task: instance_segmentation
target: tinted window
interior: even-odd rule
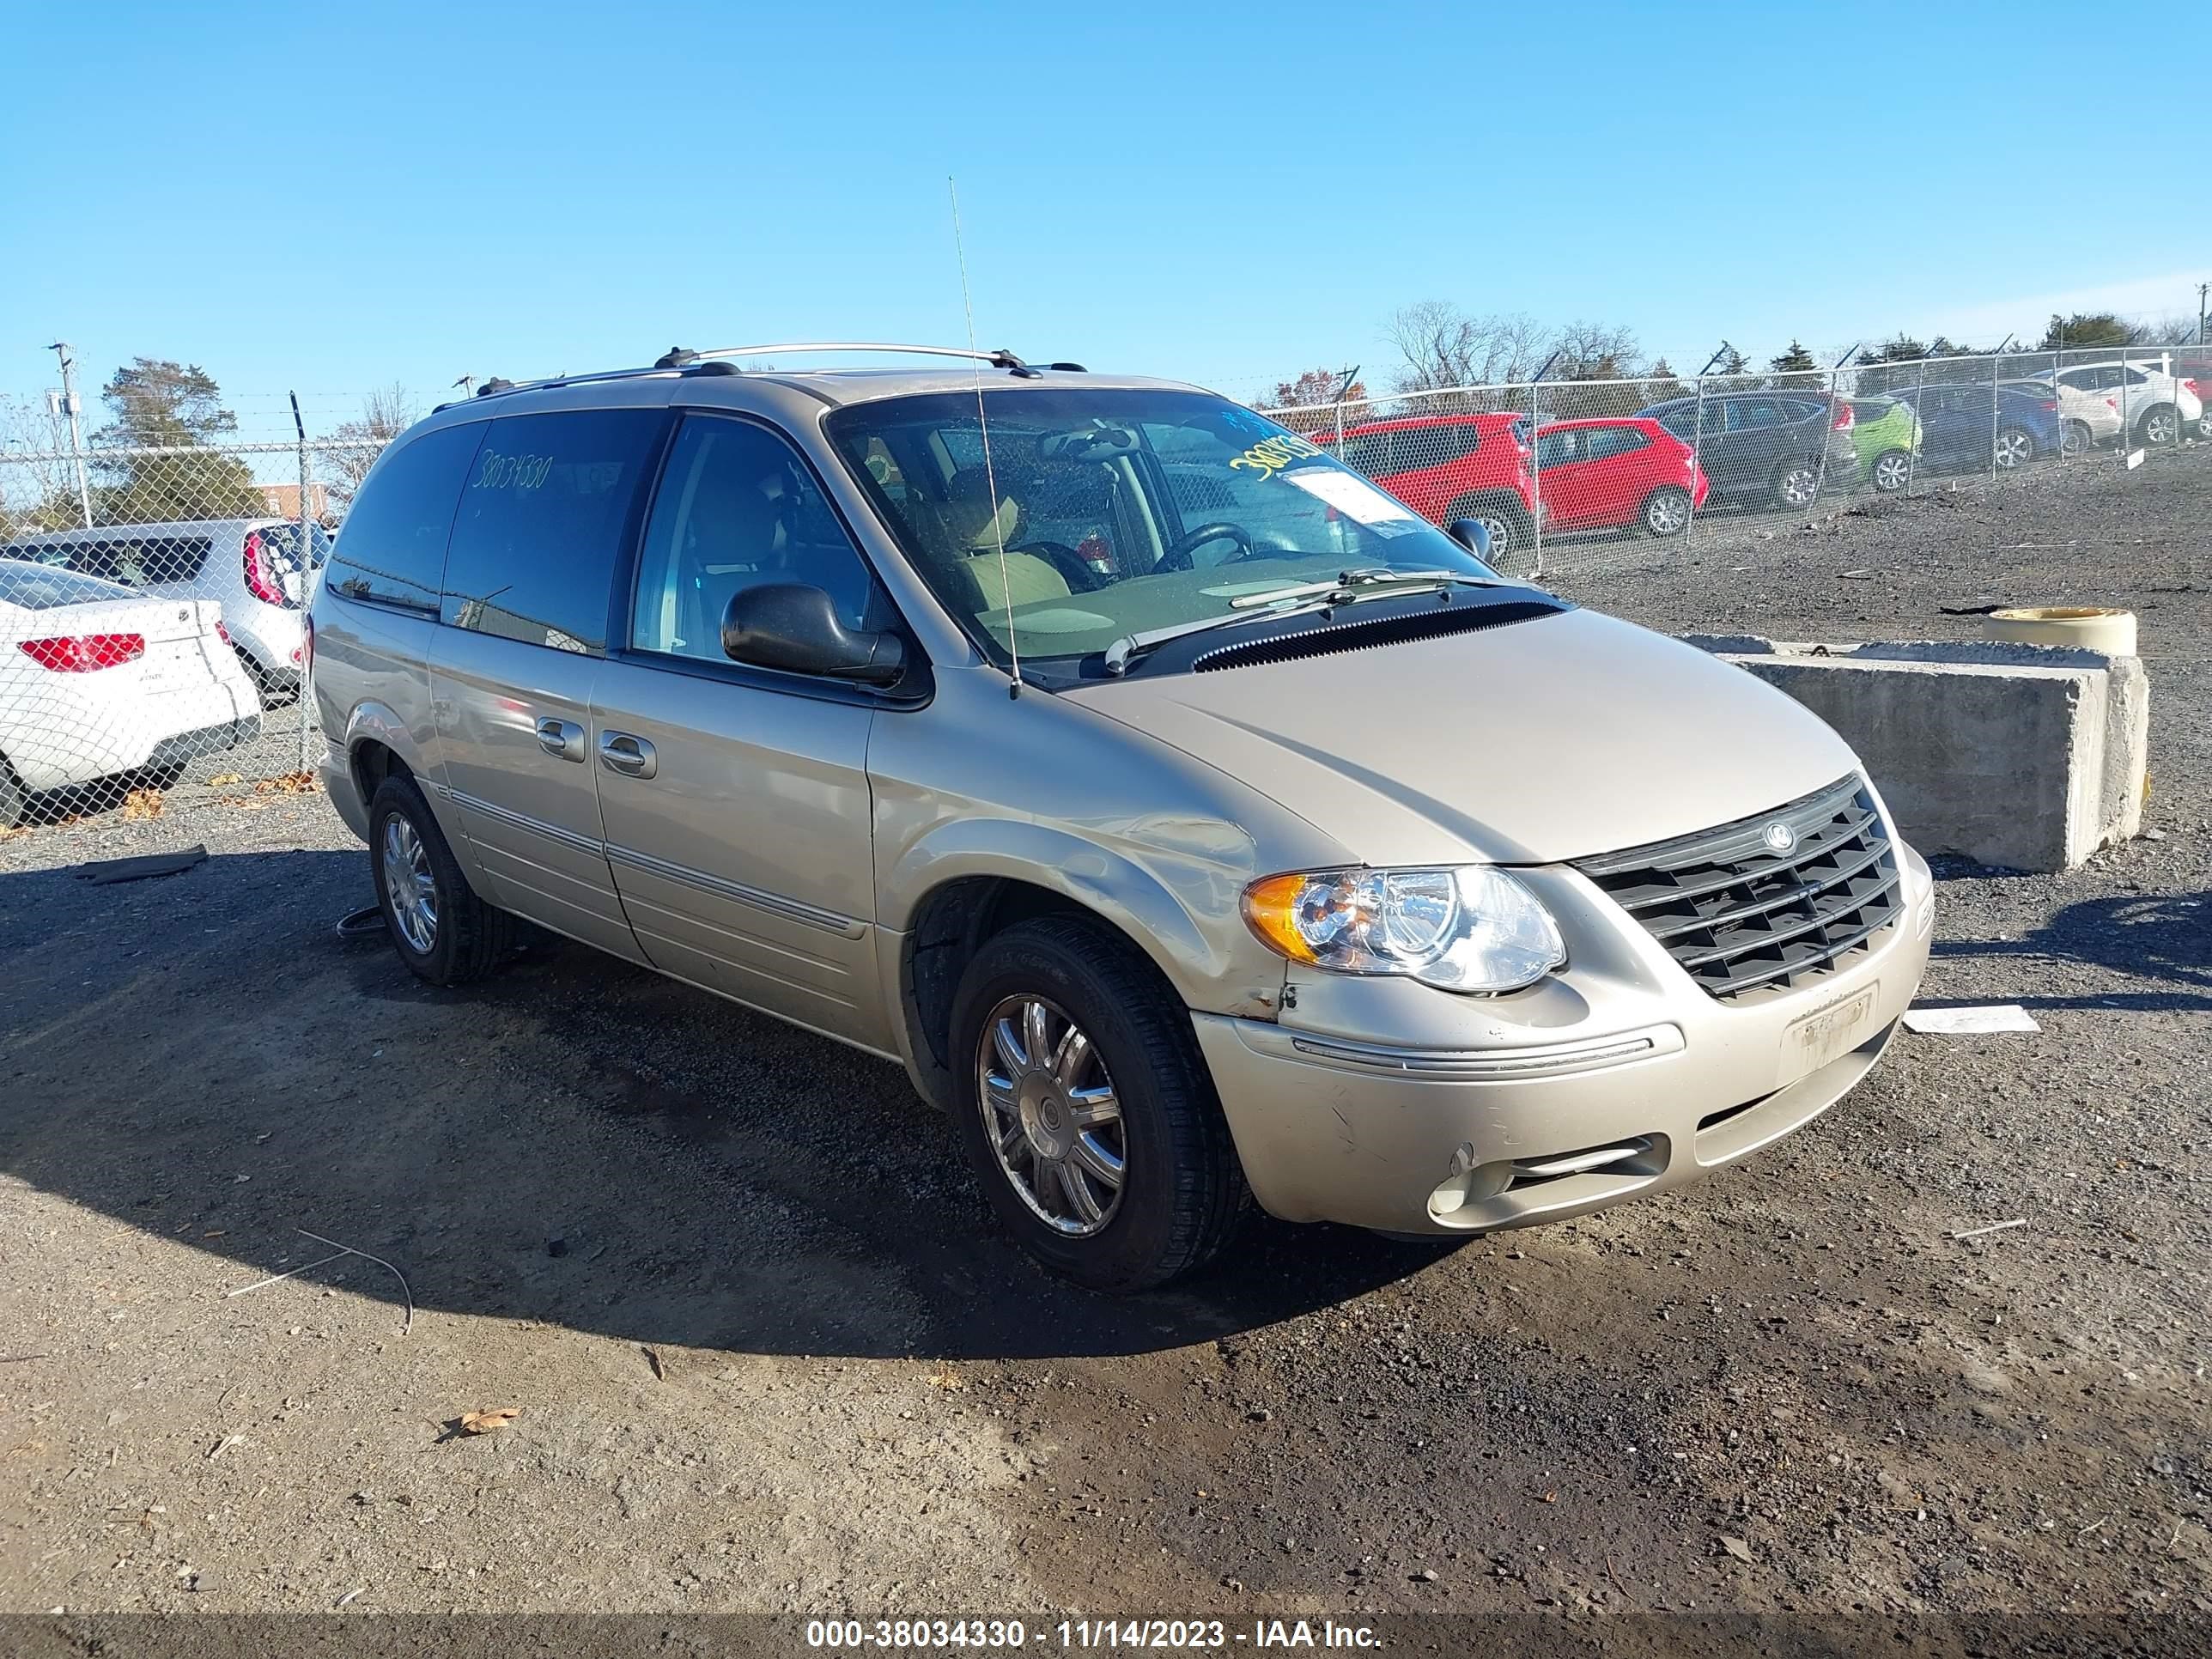
[[[763,428],[739,421],[697,415],[687,416],[675,440],[648,520],[631,625],[632,648],[723,662],[720,624],[731,598],[744,588],[769,583],[801,582],[827,590],[848,625],[872,624],[878,611],[872,574],[817,486],[813,476],[787,441]],[[889,465],[885,472],[869,466],[869,475],[887,495],[898,470],[877,442],[863,449],[861,465],[875,455]]]
[[[190,581],[201,573],[211,547],[210,538],[204,535],[135,539],[104,539],[76,544],[69,550],[68,568],[103,581],[117,582],[136,587]]]
[[[382,459],[358,495],[330,556],[325,588],[348,599],[369,601],[429,615],[436,615],[448,538],[460,489],[486,428],[483,423],[470,423],[433,431],[407,442]]]
[[[461,628],[561,649],[596,654],[603,651],[612,580],[625,531],[665,416],[653,410],[606,410],[514,416],[492,422],[469,468],[455,518],[445,574],[442,620]]]
[[[1770,428],[1781,423],[1783,417],[1779,405],[1774,400],[1766,398],[1748,398],[1730,401],[1727,405],[1727,429],[1734,431],[1760,428]]]

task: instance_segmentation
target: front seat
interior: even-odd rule
[[[988,473],[971,468],[953,476],[946,501],[937,510],[952,558],[956,588],[973,592],[969,603],[973,614],[982,617],[1036,602],[1068,597],[1073,591],[1066,577],[1048,560],[1035,553],[1014,550],[1024,519],[1019,501],[1002,493],[994,514]]]

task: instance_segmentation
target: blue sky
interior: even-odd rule
[[[2079,5],[1537,6],[1234,4],[708,5],[177,6],[120,3],[16,9],[0,127],[14,255],[0,261],[0,393],[53,385],[52,339],[76,343],[90,392],[116,362],[137,353],[199,362],[261,432],[297,387],[319,424],[344,416],[368,387],[398,380],[427,404],[462,373],[520,376],[642,362],[668,345],[851,337],[957,343],[965,337],[945,179],[957,176],[979,337],[1030,356],[1188,377],[1245,394],[1308,366],[1358,362],[1388,380],[1383,319],[1411,301],[1620,323],[1688,369],[1724,335],[1757,358],[1798,337],[1824,351],[1902,328],[1987,340],[2077,302],[2178,313],[2212,265],[2196,97],[2072,100],[2037,43],[2083,36]]]

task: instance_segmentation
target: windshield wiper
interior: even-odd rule
[[[1340,572],[1335,578],[1243,596],[1231,601],[1232,607],[1240,608],[1272,604],[1295,597],[1339,592],[1350,593],[1355,590],[1404,585],[1429,586],[1444,583],[1487,586],[1501,585],[1499,579],[1478,577],[1462,572],[1438,569],[1405,571],[1385,567],[1363,567]]]
[[[1176,638],[1243,623],[1327,608],[1341,585],[1331,582],[1318,592],[1302,587],[1252,597],[1254,601],[1267,609],[1251,609],[1124,635],[1112,642],[1103,652],[1103,668],[1109,677],[1123,675],[1133,659]]]
[[[1230,601],[1232,609],[1230,614],[1125,635],[1105,648],[1104,670],[1110,677],[1123,674],[1134,658],[1174,639],[1242,623],[1291,616],[1365,599],[1384,597],[1388,592],[1404,586],[1432,587],[1448,584],[1487,586],[1504,586],[1501,579],[1481,578],[1450,570],[1397,571],[1386,567],[1364,567],[1340,572],[1335,578],[1242,596]]]

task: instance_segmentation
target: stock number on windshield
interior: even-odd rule
[[[1319,447],[1304,439],[1291,434],[1280,434],[1253,446],[1228,463],[1230,468],[1257,471],[1262,478],[1271,477],[1294,461],[1322,453]]]

